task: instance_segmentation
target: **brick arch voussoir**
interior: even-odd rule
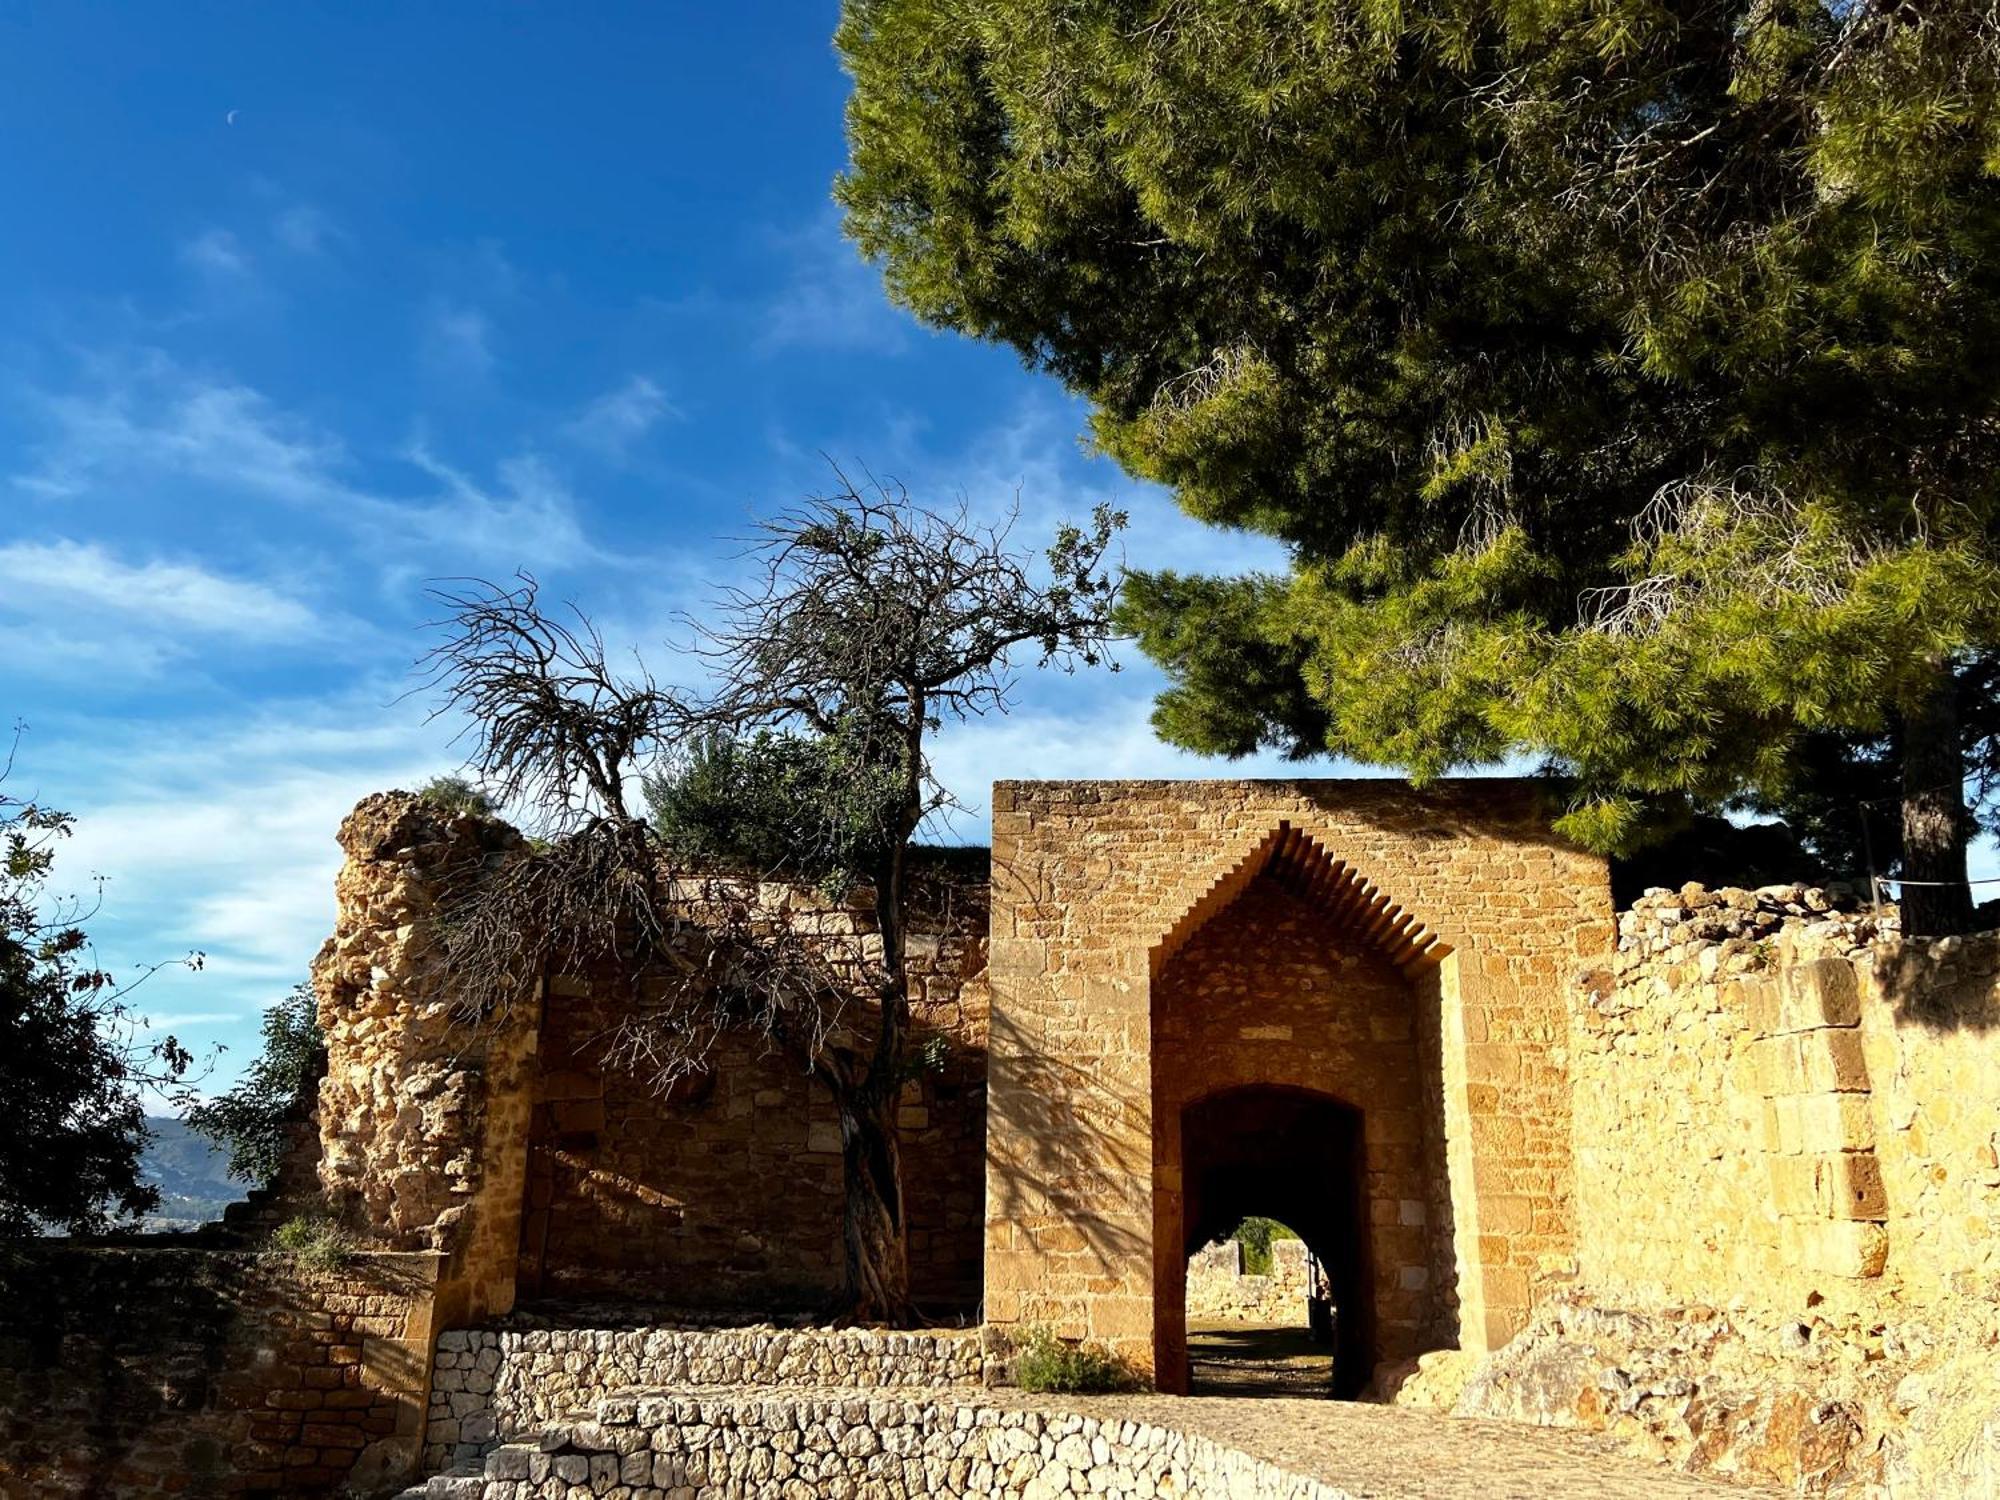
[[[1199,931],[1235,903],[1258,877],[1271,873],[1326,908],[1330,919],[1361,939],[1410,977],[1437,966],[1458,946],[1417,914],[1414,905],[1383,886],[1365,870],[1332,854],[1321,840],[1284,818],[1192,900],[1149,948],[1149,973],[1156,980],[1165,964]]]

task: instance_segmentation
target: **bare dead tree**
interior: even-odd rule
[[[474,741],[469,763],[505,799],[532,806],[556,836],[548,847],[481,873],[450,921],[447,962],[473,1009],[548,963],[616,959],[632,981],[625,1011],[603,1039],[607,1058],[667,1085],[706,1066],[721,1034],[747,1029],[796,1060],[827,1088],[839,1114],[843,1146],[846,1267],[855,1316],[894,1322],[911,1320],[906,1219],[895,1123],[896,1096],[912,1074],[907,947],[911,846],[928,818],[952,802],[930,767],[929,739],[945,722],[1007,711],[1020,664],[1070,671],[1105,661],[1119,582],[1109,552],[1124,516],[1100,507],[1088,527],[1062,526],[1038,566],[998,527],[919,507],[899,486],[854,484],[836,469],[838,488],[760,523],[747,548],[753,582],[725,591],[711,620],[690,622],[712,688],[699,699],[663,692],[643,669],[612,671],[600,636],[581,613],[551,620],[527,576],[511,589],[476,583],[441,592],[446,640],[425,659],[441,710],[466,713]],[[801,905],[762,899],[765,881],[819,887],[841,903],[864,892],[880,945],[830,943]],[[650,825],[631,815],[624,788],[647,771],[656,814]]]
[[[870,890],[881,951],[873,975],[872,1045],[861,1050],[822,1046],[811,1064],[832,1095],[840,1117],[844,1162],[846,1265],[858,1310],[896,1322],[910,1318],[906,1224],[895,1120],[896,1096],[909,1077],[909,983],[906,946],[909,849],[928,816],[951,801],[927,757],[929,736],[944,723],[1007,710],[1017,658],[1067,671],[1104,661],[1118,582],[1106,559],[1124,517],[1100,507],[1088,529],[1065,525],[1045,554],[1046,574],[1039,577],[1010,541],[1011,524],[979,526],[962,510],[945,514],[915,505],[902,487],[851,481],[836,468],[837,488],[762,523],[752,541],[755,582],[727,593],[718,620],[701,630],[701,648],[721,685],[706,714],[729,732],[800,733],[833,750],[836,766],[875,803],[840,822],[868,833],[830,854],[836,871]]]
[[[626,786],[642,764],[688,718],[684,703],[659,688],[636,657],[629,676],[612,669],[600,633],[575,605],[564,605],[561,616],[543,607],[536,578],[522,571],[511,588],[476,579],[449,580],[428,592],[445,614],[428,627],[444,631],[444,639],[420,660],[421,684],[439,695],[432,718],[463,713],[474,745],[466,764],[502,803],[533,808],[548,832],[568,832],[595,817],[631,821]]]

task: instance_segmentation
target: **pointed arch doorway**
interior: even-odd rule
[[[1355,1396],[1366,1386],[1377,1364],[1451,1341],[1453,1261],[1436,1010],[1416,976],[1434,964],[1440,942],[1354,871],[1289,825],[1282,824],[1155,949],[1150,1010],[1154,1147],[1154,1368],[1162,1389],[1189,1390],[1184,1270],[1188,1256],[1250,1214],[1278,1219],[1300,1234],[1327,1274],[1334,1312],[1332,1395]]]

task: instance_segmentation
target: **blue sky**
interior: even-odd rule
[[[336,823],[360,795],[452,768],[451,729],[408,698],[428,578],[529,569],[667,671],[667,619],[728,577],[744,521],[824,483],[823,452],[904,480],[921,496],[997,515],[1019,495],[1024,537],[1108,498],[1132,511],[1131,561],[1226,568],[1278,561],[1266,543],[1203,530],[1081,448],[1082,410],[1005,351],[926,331],[895,310],[840,237],[828,192],[843,155],[833,4],[593,6],[46,5],[0,12],[0,193],[14,225],[0,251],[0,707],[29,725],[10,790],[74,809],[84,821],[63,862],[67,885],[108,877],[98,947],[114,967],[205,949],[205,973],[161,976],[143,994],[155,1020],[198,1044],[229,1043],[218,1086],[253,1052],[256,1013],[300,977],[331,925]],[[996,776],[1216,774],[1153,741],[1145,717],[1158,677],[1135,658],[1120,676],[1027,678],[1015,717],[949,733],[938,759],[972,809],[961,833],[983,835],[986,784]]]

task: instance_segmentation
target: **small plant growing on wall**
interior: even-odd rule
[[[272,1233],[271,1248],[290,1256],[303,1268],[322,1271],[335,1269],[347,1263],[356,1252],[355,1242],[347,1230],[335,1221],[323,1215],[303,1214],[286,1221]]]
[[[1070,1394],[1104,1393],[1135,1388],[1140,1383],[1131,1368],[1118,1356],[1099,1343],[1066,1341],[1044,1326],[1028,1328],[1019,1339],[1013,1369],[1016,1386],[1030,1392]]]

